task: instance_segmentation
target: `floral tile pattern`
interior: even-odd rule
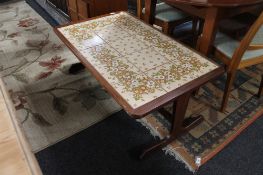
[[[133,109],[139,107],[166,93],[175,89],[213,70],[218,66],[177,42],[155,30],[125,12],[116,14],[101,18],[59,28],[60,33],[65,36],[72,45],[80,51],[85,57],[107,80],[130,105]],[[120,54],[119,56],[109,51],[113,49]],[[89,54],[92,49],[95,54]],[[99,44],[99,52],[97,49]]]
[[[109,46],[105,45],[101,45],[85,50],[80,51],[87,59],[96,69],[97,71],[101,73],[106,80],[111,83],[112,86],[119,92],[126,93],[126,97],[124,97],[125,100],[136,107],[144,103],[144,100],[152,99],[156,98],[160,95],[162,95],[166,93],[157,83],[153,81],[147,76],[126,59],[121,59],[123,58],[119,53]],[[91,59],[95,57],[98,59]],[[128,98],[132,96],[135,98]],[[137,100],[142,99],[139,101]]]
[[[144,49],[137,52],[132,53],[129,55],[125,56],[126,59],[131,62],[134,66],[138,67],[141,71],[145,72],[169,62],[169,60],[168,59],[164,59],[162,55],[158,54],[158,52],[151,48],[147,48],[149,49]]]
[[[120,36],[124,37],[128,37],[131,35],[125,31],[124,31],[120,28],[114,25],[110,25],[102,29],[98,30],[97,30],[94,32],[104,40],[107,41],[115,41],[116,39],[120,39]]]
[[[108,44],[110,45],[114,48],[120,53],[125,56],[126,56],[133,53],[137,52],[141,50],[147,49],[149,46],[146,45],[139,40],[135,38],[131,37],[124,37],[120,36],[119,38],[114,41],[112,41]]]

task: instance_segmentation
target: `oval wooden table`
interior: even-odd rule
[[[194,16],[204,19],[203,31],[199,39],[198,45],[197,49],[203,54],[208,55],[210,51],[212,45],[215,38],[217,26],[219,21],[225,18],[227,18],[246,12],[258,10],[263,10],[263,0],[162,0],[165,2]],[[154,16],[157,0],[145,0],[145,16],[144,20],[148,23],[153,24],[154,20]]]

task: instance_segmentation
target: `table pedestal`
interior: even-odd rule
[[[155,144],[150,146],[144,150],[140,156],[140,160],[141,159],[146,155],[151,152],[159,149],[164,147],[176,139],[182,134],[192,129],[202,122],[203,120],[203,116],[192,117],[185,119],[185,115],[190,97],[193,93],[192,92],[194,91],[190,91],[186,93],[177,98],[173,103],[173,107],[172,114],[171,114],[163,108],[160,109],[159,112],[170,121],[171,121],[172,127],[169,135]]]

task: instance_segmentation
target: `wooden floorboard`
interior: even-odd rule
[[[22,132],[19,126],[14,117],[14,109],[13,109],[5,89],[2,80],[0,80],[0,85],[1,89],[0,96],[0,175],[38,175],[42,174],[33,153],[32,153]]]

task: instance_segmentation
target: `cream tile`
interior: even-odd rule
[[[117,85],[115,88],[130,105],[134,109],[139,107],[167,93],[163,89],[155,87],[156,83],[150,80],[148,80],[148,77],[140,75],[137,74],[136,76],[132,76],[133,81],[128,81],[126,82],[128,86],[123,86]]]
[[[118,38],[129,37],[130,35],[130,34],[118,27],[114,25],[110,25],[110,26],[105,27],[97,31],[94,32],[104,40],[107,41],[112,41],[120,39]]]
[[[91,31],[86,30],[81,28],[75,28],[73,27],[67,30],[65,29],[59,29],[63,34],[69,41],[74,47],[80,50],[82,50],[98,45],[103,44],[104,42],[100,37]]]
[[[115,72],[118,74],[117,78],[112,79],[112,75],[111,77],[107,77],[107,80],[111,82],[111,84],[124,99],[129,103],[132,108],[136,108],[141,106],[153,100],[166,93],[163,89],[159,87],[157,83],[148,78],[147,76],[133,72],[133,71],[126,70],[124,71]]]
[[[145,75],[137,68],[131,63],[122,56],[118,57],[116,52],[109,47],[100,48],[98,46],[95,48],[93,48],[82,51],[82,53],[87,59],[87,60],[91,62],[94,67],[110,84],[115,89],[116,89],[119,94],[134,108],[138,107],[166,93],[158,84]]]
[[[91,38],[80,41],[74,41],[72,42],[74,46],[80,50],[82,50],[93,47],[94,46],[103,44],[104,42],[99,36],[95,35],[94,34]]]
[[[151,44],[153,48],[154,47],[156,51],[168,59],[172,61],[179,60],[182,56],[181,51],[177,49],[173,42],[168,41],[162,42],[161,48],[157,46],[161,44],[157,44],[160,42],[153,42],[155,41],[149,43]],[[173,46],[168,46],[170,43]],[[165,46],[166,44],[167,46]]]
[[[135,52],[131,54],[126,56],[125,58],[135,65],[138,68],[143,72],[147,71],[154,68],[158,66],[160,66],[164,64],[169,62],[169,60],[165,58],[153,49],[149,48],[147,49],[145,49],[138,52]]]
[[[215,68],[211,64],[211,68],[205,63],[200,62],[196,60],[189,60],[188,62],[184,61],[176,61],[165,64],[162,66],[153,69],[147,72],[148,76],[153,78],[155,81],[159,82],[166,91],[171,91],[203,75],[213,69]]]
[[[132,25],[134,26],[119,26],[125,30],[135,38],[139,40],[141,42],[145,43],[147,45],[154,47],[154,43],[158,43],[160,41],[159,38],[159,32],[154,29],[150,27],[145,24],[139,23],[137,23],[137,22]]]
[[[94,46],[94,47],[83,50],[80,51],[80,52],[90,63],[94,65],[103,66],[103,64],[105,64],[109,61],[121,56],[118,52],[108,45],[109,44],[103,43],[105,44]]]
[[[151,71],[146,72],[146,74],[154,80],[158,82],[164,89],[168,91],[172,90],[172,88],[175,89],[183,85],[183,83],[181,79],[180,75],[181,74],[174,72],[179,70],[175,70],[175,69],[171,63],[168,63],[161,66],[150,70]],[[182,72],[182,69],[181,70]]]
[[[131,36],[132,37],[126,37],[120,38],[117,40],[111,42],[110,45],[116,50],[120,53],[125,56],[135,52],[137,52],[144,49],[148,48],[148,45],[146,45],[135,38]]]

